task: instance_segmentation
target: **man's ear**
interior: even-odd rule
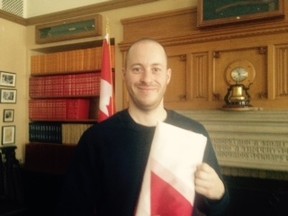
[[[171,79],[172,74],[172,70],[173,69],[169,68],[167,70],[167,84],[169,84]]]

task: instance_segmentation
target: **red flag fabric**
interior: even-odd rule
[[[207,139],[205,136],[162,122],[159,122],[156,127],[151,147],[150,153],[146,167],[140,193],[138,202],[135,213],[135,216],[192,216],[193,212],[195,195],[194,175],[196,168],[196,166],[202,162]]]
[[[99,107],[98,120],[99,122],[103,121],[113,115],[115,111],[114,99],[113,90],[113,77],[112,72],[111,53],[109,37],[107,34],[103,42],[102,49],[102,67],[101,71],[100,92]]]
[[[163,179],[155,173],[151,172],[151,215],[180,216],[191,216],[193,211],[193,207],[191,203],[172,185],[168,182]]]

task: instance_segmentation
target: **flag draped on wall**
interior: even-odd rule
[[[113,82],[112,67],[111,58],[110,39],[108,33],[103,41],[102,50],[102,67],[101,72],[100,91],[99,108],[98,121],[100,122],[108,118],[112,115],[114,114],[115,110],[114,100],[113,89]]]
[[[196,166],[202,162],[207,139],[205,136],[162,122],[160,122],[156,127],[154,137],[152,142],[151,149],[145,171],[135,216],[163,216],[191,216],[193,211],[195,195],[194,175],[196,168]]]

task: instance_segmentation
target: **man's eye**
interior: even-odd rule
[[[161,68],[152,68],[153,73],[156,73],[161,72]]]
[[[141,71],[142,71],[140,67],[136,67],[132,68],[132,71],[135,73],[141,73]]]

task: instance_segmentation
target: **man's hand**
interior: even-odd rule
[[[195,176],[195,188],[196,192],[212,200],[220,200],[223,196],[225,192],[225,188],[223,183],[214,169],[207,164],[205,163],[201,163],[203,164],[198,165],[196,169]]]

